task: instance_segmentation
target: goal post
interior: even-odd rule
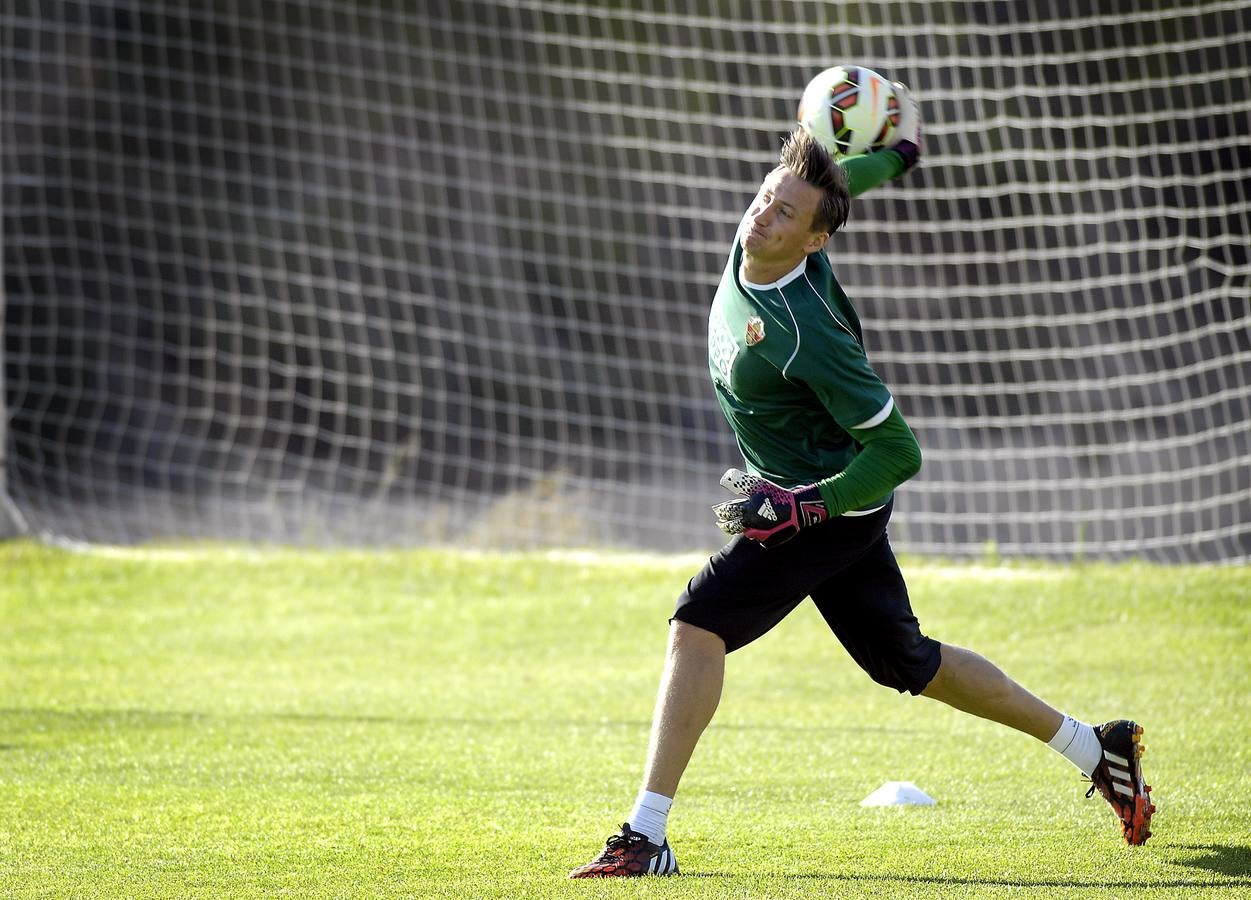
[[[707,310],[741,213],[774,159],[807,78],[836,62],[860,62],[914,87],[925,116],[923,164],[914,172],[855,201],[850,225],[828,245],[836,273],[862,315],[869,354],[922,443],[924,470],[898,493],[891,538],[905,552],[962,558],[982,556],[1251,561],[1251,8],[1232,0],[1116,0],[1107,3],[729,2],[530,0],[360,4],[335,0],[246,3],[14,1],[0,9],[0,176],[3,183],[3,411],[0,488],[33,533],[100,542],[196,538],[376,544],[454,542],[473,547],[612,546],[685,551],[717,544],[711,513],[720,473],[741,459],[714,400],[705,362]]]

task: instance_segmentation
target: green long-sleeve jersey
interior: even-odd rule
[[[750,470],[786,487],[817,483],[831,515],[867,514],[888,503],[894,488],[920,470],[920,449],[888,390],[867,361],[859,317],[835,277],[825,251],[813,252],[791,272],[769,285],[746,283],[739,274],[744,253],[737,237],[712,305],[709,321],[709,366],[717,397]],[[843,161],[852,196],[857,196],[904,171],[899,154],[883,152]]]

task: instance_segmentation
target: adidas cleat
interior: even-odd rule
[[[645,835],[631,830],[628,824],[623,824],[620,833],[614,835],[607,840],[605,849],[592,861],[571,871],[568,878],[634,877],[648,875],[679,875],[677,862],[667,840],[660,846],[651,843]]]
[[[1150,822],[1156,808],[1150,797],[1151,788],[1144,783],[1140,762],[1144,747],[1141,741],[1143,727],[1130,720],[1114,720],[1095,728],[1101,747],[1101,759],[1091,776],[1091,786],[1086,796],[1091,797],[1097,789],[1113,808],[1119,819],[1126,842],[1131,845],[1143,845],[1151,835]]]

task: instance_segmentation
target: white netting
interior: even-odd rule
[[[605,543],[677,549],[713,545],[718,474],[738,456],[713,399],[704,356],[706,311],[738,218],[773,159],[807,77],[834,62],[861,62],[915,86],[927,118],[923,168],[857,202],[849,229],[830,244],[837,273],[862,312],[871,355],[920,438],[927,465],[899,495],[893,536],[906,551],[980,555],[989,541],[1007,555],[1251,559],[1251,214],[1251,13],[1244,2],[645,2],[120,2],[12,1],[0,8],[5,400],[2,456],[9,495],[31,531],[104,542],[194,536],[380,542],[457,538],[480,546]]]

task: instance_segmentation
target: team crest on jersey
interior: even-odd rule
[[[765,328],[763,320],[758,316],[752,316],[747,321],[746,326],[745,341],[747,346],[755,346],[765,339]]]

